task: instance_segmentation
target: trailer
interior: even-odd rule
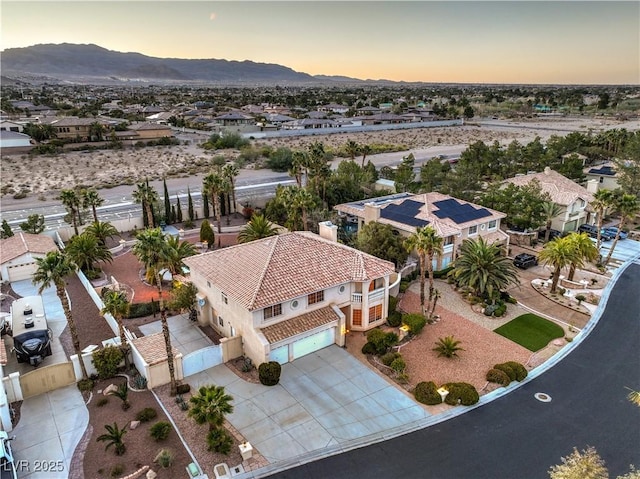
[[[33,366],[37,366],[43,361],[45,357],[52,355],[51,343],[52,335],[52,331],[48,326],[43,303],[41,296],[29,296],[17,300],[12,303],[11,310],[11,336],[13,337],[14,349],[18,362],[23,363],[27,362]]]

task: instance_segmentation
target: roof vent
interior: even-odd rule
[[[33,328],[35,324],[34,325],[34,320],[32,316],[29,316],[25,318],[24,325],[25,329]]]
[[[25,316],[30,315],[33,313],[32,308],[29,304],[25,304],[23,313]]]

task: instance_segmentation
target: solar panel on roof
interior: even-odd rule
[[[458,224],[464,223],[492,215],[486,208],[479,208],[477,209],[470,204],[466,203],[461,203],[453,198],[439,201],[432,203],[439,209],[433,212],[434,215],[441,219],[448,218]]]

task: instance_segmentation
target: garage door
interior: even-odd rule
[[[30,263],[8,266],[7,270],[10,282],[21,281],[21,280],[30,279],[37,268],[35,262]]]
[[[336,328],[334,327],[303,338],[294,342],[293,345],[293,357],[296,359],[331,345],[335,343],[335,334]]]
[[[288,354],[289,346],[285,345],[271,350],[269,357],[270,361],[276,361],[280,363],[280,364],[284,364],[288,362]]]

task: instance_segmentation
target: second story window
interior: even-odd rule
[[[497,225],[497,220],[492,220],[488,222],[488,230],[495,229]]]
[[[469,230],[468,234],[469,236],[477,234],[478,228],[477,224],[469,227]]]
[[[276,317],[282,314],[282,305],[280,304],[275,304],[277,305],[270,306],[263,309],[263,313],[264,317],[265,320],[271,318]]]
[[[309,305],[317,303],[324,301],[324,291],[317,291],[319,292],[312,293],[308,295],[308,303]]]
[[[222,302],[225,304],[228,304],[228,298],[226,294],[224,293],[221,294],[222,298]]]

